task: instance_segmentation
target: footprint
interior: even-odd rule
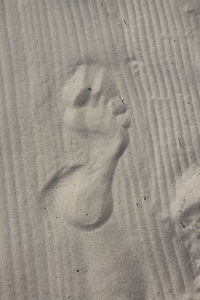
[[[130,124],[130,118],[127,112],[127,106],[124,100],[121,98],[108,68],[95,65],[80,65],[76,69],[73,75],[64,87],[62,91],[62,97],[67,106],[63,114],[63,135],[65,142],[71,139],[73,143],[79,142],[80,146],[85,145],[88,159],[84,165],[73,168],[68,172],[57,173],[55,178],[47,184],[42,194],[46,203],[51,203],[47,210],[47,216],[55,219],[62,224],[66,223],[72,225],[88,230],[94,229],[105,223],[109,218],[112,212],[113,204],[111,187],[114,174],[117,163],[127,146],[129,142],[128,128]],[[49,197],[52,201],[47,201]]]
[[[199,186],[200,178],[200,170],[195,168],[193,171],[192,167],[191,170],[188,170],[181,180],[177,183],[176,190],[176,198],[171,208],[172,213],[172,217],[175,225],[176,231],[178,238],[182,240],[184,245],[190,256],[192,264],[194,268],[194,275],[195,273],[193,292],[195,296],[191,299],[200,299],[200,270],[199,266],[200,256],[200,220],[199,216],[200,208],[200,184]]]

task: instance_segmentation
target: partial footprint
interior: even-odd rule
[[[126,148],[129,141],[128,128],[130,124],[130,118],[127,113],[127,106],[121,97],[108,68],[95,65],[83,65],[78,66],[74,74],[64,87],[62,93],[63,100],[66,101],[66,108],[63,115],[63,135],[66,142],[70,138],[74,143],[78,139],[80,144],[86,145],[88,159],[85,165],[75,169],[71,172],[59,177],[54,187],[46,187],[47,193],[52,200],[52,205],[48,213],[59,222],[63,222],[87,229],[92,229],[101,225],[107,221],[112,211],[112,195],[111,186],[114,173],[118,160]]]
[[[200,169],[194,169],[188,170],[181,180],[177,183],[176,190],[176,198],[171,208],[173,218],[178,238],[182,240],[185,245],[185,247],[189,254],[193,265],[195,276],[193,290],[193,299],[200,299]]]

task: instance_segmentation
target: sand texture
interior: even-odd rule
[[[0,300],[200,300],[200,294],[200,0],[0,0],[0,187]]]

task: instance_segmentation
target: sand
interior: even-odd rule
[[[1,194],[0,205],[0,299],[5,300],[133,300],[200,300],[199,240],[200,234],[199,218],[200,204],[199,191],[200,165],[200,41],[199,34],[200,2],[196,0],[101,0],[26,0],[15,1],[0,0],[0,124],[1,128],[0,177]]]

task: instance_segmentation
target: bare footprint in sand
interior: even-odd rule
[[[107,221],[112,212],[113,204],[111,186],[114,173],[118,160],[128,145],[129,139],[127,128],[129,127],[130,120],[126,113],[127,107],[123,100],[119,97],[119,93],[107,69],[94,65],[84,65],[76,67],[77,69],[72,77],[63,89],[63,98],[68,104],[63,116],[63,134],[65,141],[70,139],[74,142],[84,146],[88,159],[84,165],[74,165],[69,170],[64,168],[60,171],[51,179],[42,192],[42,198],[45,198],[47,216],[56,219],[59,223],[63,224],[67,223],[84,229],[89,230],[99,227]],[[71,99],[70,104],[68,99]]]
[[[176,199],[172,206],[172,214],[175,226],[178,239],[183,241],[185,248],[189,255],[193,266],[194,272],[193,285],[183,298],[189,300],[195,300],[200,299],[200,169],[194,169],[188,170],[181,180],[177,183],[176,194]]]

